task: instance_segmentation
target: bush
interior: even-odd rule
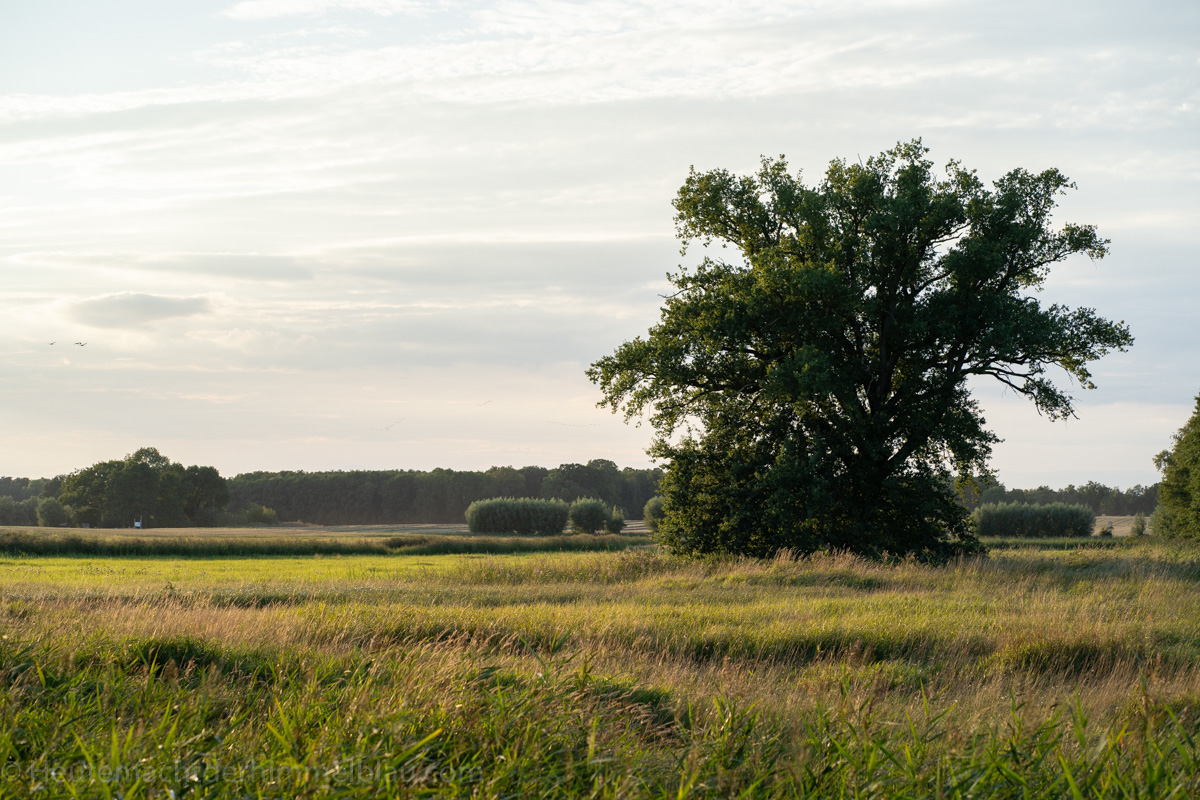
[[[1110,538],[1114,536],[1114,528],[1111,522],[1107,522],[1102,526],[1097,535],[1101,537]]]
[[[277,519],[277,515],[274,509],[257,504],[251,504],[245,510],[244,514],[247,523],[252,525],[257,524],[272,525],[276,523]]]
[[[1141,536],[1145,535],[1147,525],[1144,513],[1138,512],[1134,517],[1131,527],[1131,535],[1136,536]]]
[[[610,517],[608,508],[602,500],[584,498],[577,500],[570,505],[569,516],[573,529],[578,532],[591,534],[595,533],[605,526]]]
[[[51,497],[39,499],[36,509],[37,524],[44,527],[56,527],[70,523],[70,510],[56,499]]]
[[[548,500],[529,498],[493,498],[472,502],[464,514],[471,533],[490,533],[497,534],[514,533],[526,535],[560,535],[567,522],[569,511],[566,502],[554,499]]]
[[[605,528],[608,533],[613,534],[619,534],[625,528],[625,519],[623,511],[617,507],[613,507],[610,518],[605,523]]]
[[[1048,537],[1086,537],[1091,535],[1095,524],[1095,513],[1087,506],[1058,503],[1045,505],[1036,505],[1019,503],[981,505],[973,514],[977,536]]]
[[[659,521],[663,518],[663,498],[660,496],[655,496],[647,501],[643,509],[643,520],[648,530],[652,533],[657,533]]]

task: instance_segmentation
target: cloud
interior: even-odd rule
[[[173,297],[132,292],[123,292],[75,301],[69,308],[69,315],[73,320],[93,327],[112,328],[130,328],[165,319],[190,316],[210,312],[210,303],[206,297]]]
[[[381,16],[417,13],[427,10],[427,4],[410,0],[244,0],[221,12],[225,16],[239,20],[261,20],[292,16],[319,16],[329,12],[355,11],[375,14]]]
[[[49,267],[65,270],[135,270],[159,275],[210,276],[246,281],[286,281],[309,280],[314,276],[312,266],[302,259],[288,255],[223,252],[172,252],[162,253],[30,251],[4,259],[15,267],[28,270]]]
[[[141,259],[130,265],[140,269],[203,274],[247,280],[278,281],[311,279],[312,269],[289,256],[231,253],[180,253],[166,256],[160,260],[152,257]]]

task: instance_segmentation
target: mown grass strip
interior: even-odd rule
[[[385,540],[385,544],[395,553],[406,555],[483,554],[509,554],[539,552],[603,552],[618,551],[652,545],[652,540],[647,536],[578,534],[561,536],[499,537],[475,536],[424,536],[419,534],[392,537]]]
[[[544,552],[613,551],[651,545],[650,537],[615,535],[577,535],[544,537],[530,536],[492,537],[414,534],[381,538],[335,537],[268,537],[206,536],[202,533],[190,536],[144,538],[95,534],[32,533],[21,531],[0,531],[0,554],[13,556],[170,557],[190,559],[252,557],[286,557],[326,555],[390,555],[501,554]]]

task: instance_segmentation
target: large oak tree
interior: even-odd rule
[[[859,163],[833,160],[820,184],[809,187],[780,160],[764,159],[757,175],[692,171],[674,202],[678,233],[685,245],[699,241],[709,253],[698,267],[669,276],[674,286],[656,327],[592,365],[587,374],[603,389],[602,405],[625,411],[627,419],[647,411],[657,434],[649,453],[669,460],[659,536],[675,552],[768,555],[785,548],[806,552],[823,547],[941,557],[974,545],[964,510],[955,502],[952,476],[982,473],[995,441],[967,387],[972,376],[989,376],[1027,397],[1050,419],[1074,415],[1072,397],[1053,382],[1047,369],[1057,366],[1082,387],[1093,388],[1088,362],[1133,343],[1126,325],[1105,320],[1090,309],[1041,304],[1034,295],[1054,265],[1077,253],[1100,259],[1109,244],[1089,225],[1050,223],[1058,196],[1073,185],[1055,169],[1034,174],[1018,168],[988,187],[955,161],[939,177],[918,140]],[[730,261],[713,255],[718,243],[740,256]]]

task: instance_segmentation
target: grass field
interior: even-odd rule
[[[1200,547],[1141,538],[1097,546],[997,547],[989,558],[936,568],[910,563],[889,567],[841,555],[800,560],[685,562],[643,547],[625,551],[469,555],[348,554],[225,558],[0,555],[0,684],[3,688],[0,795],[115,797],[355,797],[440,795],[474,797],[1192,797],[1200,791],[1196,736],[1200,680]]]
[[[624,550],[631,547],[649,546],[651,541],[645,527],[631,526],[620,534],[535,536],[469,535],[465,525],[380,525],[376,526],[227,528],[132,530],[14,528],[0,531],[0,554],[47,556],[170,556],[196,558],[349,555],[411,555]]]

